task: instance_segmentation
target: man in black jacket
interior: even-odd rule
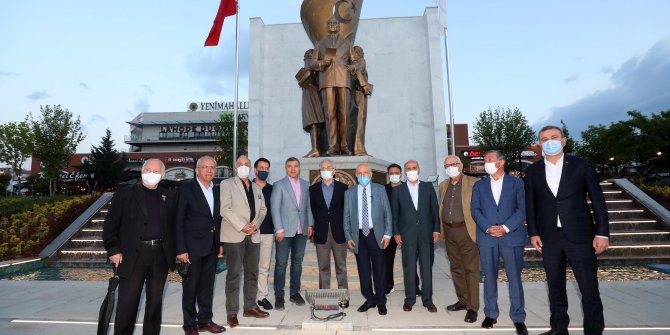
[[[142,290],[146,281],[146,303],[144,315],[143,334],[159,334],[162,317],[162,303],[164,287],[169,269],[175,266],[175,245],[174,236],[175,200],[172,192],[157,187],[165,173],[165,167],[162,161],[155,159],[148,159],[142,166],[142,184],[118,190],[114,195],[104,223],[103,232],[103,243],[110,261],[118,268],[119,281],[117,306],[114,329],[114,334],[133,334]]]
[[[267,310],[272,310],[273,306],[267,298],[268,294],[269,275],[272,251],[274,243],[274,226],[271,214],[267,214],[263,220],[259,229],[261,236],[259,259],[258,280],[257,304]],[[254,162],[254,173],[255,177],[253,181],[261,188],[267,211],[267,213],[271,213],[271,197],[273,186],[267,180],[269,176],[270,166],[270,161],[265,158],[261,157]]]
[[[223,253],[220,244],[220,228],[221,222],[220,209],[219,187],[212,182],[216,173],[216,161],[211,156],[204,156],[197,160],[195,172],[196,178],[191,181],[182,183],[177,192],[176,248],[177,258],[180,262],[189,264],[187,274],[183,282],[182,307],[184,322],[183,327],[187,335],[195,335],[200,331],[208,331],[214,333],[224,332],[224,327],[218,325],[212,321],[213,314],[212,310],[217,257]]]

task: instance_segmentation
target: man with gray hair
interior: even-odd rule
[[[335,262],[337,285],[338,289],[348,289],[347,269],[346,264],[347,249],[343,225],[344,197],[347,185],[334,179],[336,168],[330,159],[324,159],[320,164],[320,173],[321,181],[309,187],[309,191],[311,211],[314,218],[313,235],[313,240],[315,244],[319,269],[319,289],[331,289],[331,251]]]

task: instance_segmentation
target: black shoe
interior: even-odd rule
[[[497,320],[489,317],[485,317],[485,319],[482,323],[481,327],[484,328],[489,329],[493,328],[493,325],[497,323]]]
[[[467,306],[463,304],[461,304],[459,300],[455,304],[447,306],[447,310],[450,311],[455,311],[466,310],[467,308]]]
[[[528,331],[526,326],[524,322],[515,322],[514,325],[516,329],[516,333],[519,335],[528,335]]]
[[[464,319],[464,321],[468,323],[472,323],[476,322],[478,315],[478,314],[476,311],[472,310],[468,310]]]
[[[395,291],[393,286],[389,287],[387,287],[385,293],[387,295],[388,295]]]
[[[262,300],[258,300],[257,303],[259,306],[266,310],[271,310],[273,309],[273,305],[265,298]]]
[[[373,304],[370,304],[366,302],[357,309],[358,312],[365,312],[369,310],[371,308],[373,308],[377,305]]]
[[[416,289],[416,296],[422,296],[422,292],[421,289],[417,288]]]
[[[301,293],[297,293],[290,296],[290,301],[294,303],[299,306],[301,306],[305,304],[305,301],[300,294]]]
[[[379,315],[387,315],[387,309],[385,304],[381,304],[377,305]]]
[[[278,310],[284,310],[285,307],[284,306],[285,302],[283,297],[275,297],[275,309]]]
[[[566,329],[565,331],[549,330],[549,331],[539,334],[542,335],[569,335],[568,331]]]

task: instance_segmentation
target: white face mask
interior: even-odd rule
[[[485,171],[490,175],[491,175],[495,174],[498,170],[495,165],[497,163],[493,162],[486,162],[484,168],[485,166]]]
[[[389,175],[389,179],[391,183],[399,183],[401,180],[401,175]]]
[[[248,177],[250,172],[250,168],[244,165],[243,165],[241,166],[240,166],[236,169],[238,177],[244,179]]]
[[[333,178],[333,175],[334,171],[324,170],[322,171],[320,171],[321,178],[325,180],[329,180]]]
[[[406,171],[407,179],[412,182],[416,182],[419,178],[419,172],[416,170],[411,170],[413,171]]]
[[[447,167],[445,171],[446,173],[450,178],[454,178],[459,176],[460,174],[459,168],[458,167],[450,166],[448,167]]]
[[[153,186],[157,185],[160,181],[162,177],[162,175],[157,173],[149,172],[151,173],[142,173],[142,179],[143,183],[149,186]]]

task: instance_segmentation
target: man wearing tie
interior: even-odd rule
[[[560,127],[546,126],[540,130],[538,138],[546,158],[529,166],[526,172],[525,187],[527,221],[531,244],[541,253],[546,274],[550,306],[550,320],[551,330],[542,334],[547,335],[568,335],[569,318],[568,313],[568,300],[566,292],[566,267],[568,262],[573,271],[582,297],[583,321],[584,334],[599,335],[603,333],[604,327],[603,307],[598,286],[596,255],[606,250],[609,245],[609,223],[605,201],[596,171],[588,161],[572,156],[564,155],[563,148],[567,141]],[[587,197],[592,201],[590,207],[587,201]]]
[[[312,236],[313,222],[308,191],[309,185],[307,181],[299,178],[300,170],[300,161],[294,157],[290,157],[285,162],[286,177],[275,183],[271,198],[271,211],[275,228],[276,246],[276,258],[274,276],[275,306],[276,310],[284,310],[284,295],[286,271],[290,252],[291,258],[290,281],[290,300],[297,305],[304,305],[305,301],[300,294],[302,267],[307,238]]]
[[[418,255],[422,283],[422,302],[429,312],[436,313],[437,309],[432,300],[432,266],[434,254],[434,244],[439,238],[440,232],[437,197],[432,183],[420,181],[419,176],[420,170],[418,162],[411,160],[406,162],[404,167],[407,181],[404,185],[396,187],[393,191],[391,204],[392,212],[393,232],[395,236],[396,243],[401,246],[405,294],[405,298],[403,306],[403,311],[411,311],[416,301],[415,291],[416,261]]]
[[[371,308],[377,307],[380,315],[387,315],[385,288],[386,282],[384,278],[384,249],[388,246],[392,232],[392,215],[389,203],[385,193],[385,188],[381,185],[370,182],[372,173],[368,164],[358,164],[356,171],[358,185],[347,190],[345,194],[344,213],[344,233],[348,245],[355,253],[362,295],[367,299],[364,304],[358,308],[358,312],[365,312]]]
[[[481,263],[485,277],[484,286],[485,318],[482,324],[482,328],[492,328],[499,316],[497,282],[500,257],[502,257],[508,281],[508,286],[510,301],[510,310],[509,314],[518,335],[528,335],[525,323],[526,314],[524,304],[524,296],[521,275],[523,260],[524,247],[527,241],[527,235],[525,227],[525,203],[523,182],[517,178],[504,173],[505,158],[501,151],[491,150],[485,154],[485,169],[490,177],[477,181],[474,185],[472,190],[471,209],[477,228],[476,242],[479,248]]]

